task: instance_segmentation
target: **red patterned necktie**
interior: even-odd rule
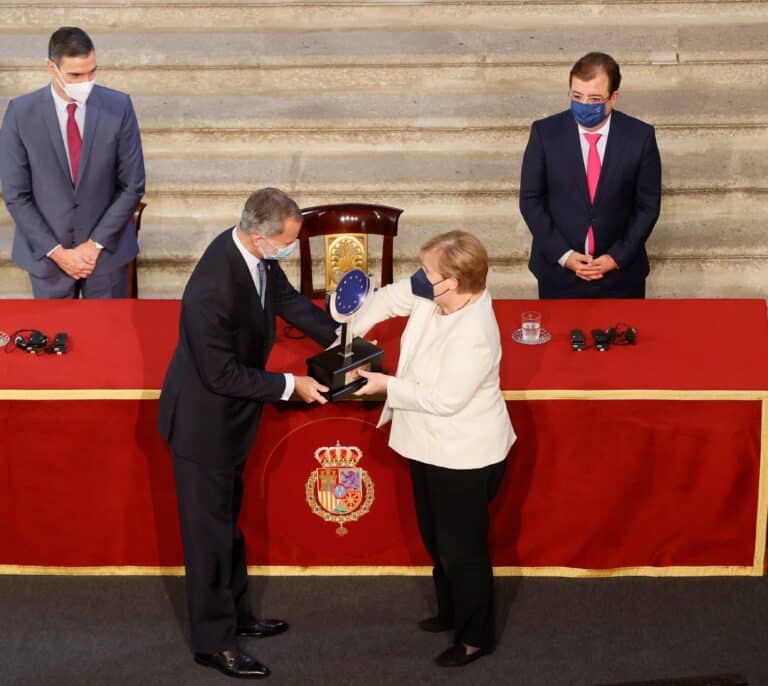
[[[77,183],[79,163],[82,144],[82,140],[79,128],[75,119],[75,112],[78,105],[74,102],[67,105],[68,116],[67,123],[67,138],[71,169],[72,181],[73,187]]]
[[[592,134],[586,133],[584,135],[589,145],[587,164],[587,180],[590,202],[593,203],[601,172],[601,161],[597,147],[597,143],[603,134]],[[593,257],[595,245],[593,227],[590,225],[585,242],[585,252]]]

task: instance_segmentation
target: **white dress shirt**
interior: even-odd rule
[[[58,121],[66,156],[68,169],[71,177],[71,162],[68,144],[67,128],[68,118],[69,117],[67,107],[70,103],[59,96],[52,83],[50,88],[55,106]],[[75,121],[81,134],[81,141],[83,137],[87,104],[78,102],[75,111]],[[60,244],[51,249],[47,254],[48,258],[61,245]],[[103,249],[103,245],[93,241],[98,248]]]
[[[261,298],[259,279],[258,276],[258,265],[261,260],[246,249],[241,243],[237,234],[237,226],[233,228],[232,235],[235,244],[245,261],[257,292]],[[291,396],[295,387],[295,376],[291,373],[284,374],[286,384],[285,389],[280,400],[288,400]]]
[[[588,167],[589,144],[584,134],[601,134],[601,138],[597,142],[597,149],[602,166],[604,157],[610,125],[610,114],[604,124],[598,129],[594,131],[589,131],[579,124],[578,127],[579,140],[583,158],[585,173]],[[564,267],[567,260],[573,250],[568,250],[558,260],[559,264]],[[585,255],[587,250],[585,241]]]

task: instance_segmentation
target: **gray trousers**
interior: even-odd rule
[[[125,298],[127,294],[127,264],[115,270],[105,274],[92,275],[85,279],[73,279],[61,270],[55,276],[43,278],[29,274],[34,299],[75,299],[79,298],[98,299]]]

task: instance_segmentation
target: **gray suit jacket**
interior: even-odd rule
[[[130,224],[131,215],[144,192],[145,176],[139,128],[130,98],[127,94],[95,85],[88,99],[77,185],[73,188],[66,155],[53,100],[49,86],[11,100],[8,105],[0,134],[0,181],[6,205],[16,224],[12,253],[16,265],[41,278],[59,275],[61,270],[45,255],[58,244],[70,248],[90,238],[104,246],[93,274],[109,273],[136,257],[138,250],[135,232]]]

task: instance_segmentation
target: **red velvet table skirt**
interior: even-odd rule
[[[752,312],[754,349],[748,345],[740,360],[708,369],[714,353],[674,348],[664,357],[660,341],[653,361],[652,309],[667,303],[639,302],[630,324],[646,317],[647,344],[641,339],[637,348],[575,354],[567,350],[567,329],[591,317],[608,325],[618,314],[595,312],[591,302],[557,327],[549,312],[553,343],[533,349],[507,342],[502,383],[518,439],[510,454],[504,483],[492,507],[491,550],[497,574],[566,575],[666,575],[759,574],[763,572],[766,520],[766,392],[764,312],[751,301],[722,301]],[[61,307],[23,301],[0,303],[0,329],[30,327],[70,331],[74,343],[68,356],[35,358],[19,351],[0,357],[0,570],[9,573],[179,573],[183,564],[170,456],[156,429],[157,391],[175,340],[179,303],[68,303]],[[417,532],[406,461],[387,447],[388,428],[375,429],[381,404],[355,401],[313,408],[294,402],[267,406],[246,471],[246,495],[241,521],[248,545],[249,563],[262,573],[429,573],[428,561]],[[358,447],[368,483],[366,513],[342,524],[323,519],[311,494],[317,449],[338,444]],[[315,347],[308,341],[281,341],[272,366],[297,371]],[[535,303],[507,301],[496,305],[505,340],[519,313]],[[394,369],[398,325],[387,323],[377,334]],[[613,369],[619,369],[632,383],[614,382]]]

